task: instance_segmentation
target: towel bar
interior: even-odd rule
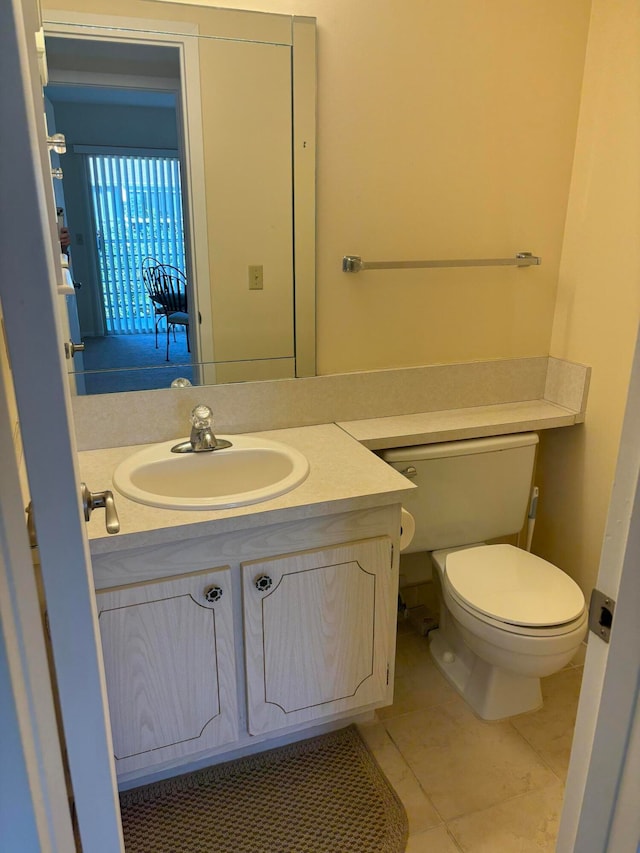
[[[541,264],[541,258],[528,252],[519,252],[512,258],[481,259],[406,261],[364,262],[361,257],[351,255],[343,257],[342,268],[343,272],[356,273],[362,271],[376,269],[407,269],[430,268],[458,267],[497,266],[514,266],[523,267]]]

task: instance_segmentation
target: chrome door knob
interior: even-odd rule
[[[83,352],[85,349],[85,343],[75,343],[71,340],[64,343],[65,355],[67,359],[73,358],[77,352]]]
[[[89,521],[91,514],[94,509],[101,508],[105,508],[105,515],[106,529],[109,534],[114,534],[119,532],[120,528],[119,520],[114,499],[113,494],[109,489],[101,492],[91,492],[88,488],[85,483],[81,483],[81,493],[83,505],[85,521]]]

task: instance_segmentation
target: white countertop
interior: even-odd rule
[[[176,510],[151,507],[129,500],[115,490],[111,475],[120,461],[147,445],[127,446],[79,452],[81,478],[92,491],[113,490],[120,521],[120,534],[106,534],[104,513],[96,510],[87,526],[92,555],[176,540],[176,530],[186,539],[233,531],[248,526],[255,527],[401,502],[404,495],[416,487],[370,451],[379,449],[570,426],[583,420],[580,413],[542,399],[493,405],[301,427],[251,433],[290,445],[303,453],[310,463],[310,474],[302,484],[284,495],[256,504],[221,510]]]
[[[543,400],[528,400],[524,401],[379,418],[339,422],[340,426],[367,448],[374,450],[514,433],[568,426],[582,422],[583,418],[580,412]]]
[[[100,510],[94,512],[88,525],[91,553],[95,555],[176,540],[177,529],[183,538],[206,536],[244,528],[249,520],[252,527],[401,502],[404,494],[416,487],[334,423],[321,425],[262,432],[252,434],[287,444],[301,451],[309,460],[310,470],[307,479],[299,486],[284,495],[256,504],[221,510],[176,510],[151,507],[129,500],[114,489],[112,473],[120,461],[146,445],[140,445],[79,452],[81,478],[93,492],[112,488],[120,521],[120,533],[113,535],[106,534],[104,512]]]

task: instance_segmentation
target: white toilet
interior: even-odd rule
[[[439,669],[479,716],[490,721],[534,710],[542,705],[540,678],[556,672],[573,658],[586,633],[588,616],[583,595],[577,584],[556,566],[524,550],[506,544],[486,545],[484,541],[517,533],[522,529],[527,512],[538,436],[534,432],[401,448],[380,452],[384,460],[413,480],[418,488],[403,503],[415,520],[415,536],[407,551],[430,551],[440,606],[439,628],[429,633],[430,651]]]

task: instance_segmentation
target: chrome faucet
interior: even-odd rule
[[[222,439],[217,439],[213,431],[213,413],[207,405],[199,404],[192,410],[190,418],[192,426],[189,440],[180,443],[171,448],[171,452],[177,453],[200,452],[214,451],[232,446],[232,442]]]

